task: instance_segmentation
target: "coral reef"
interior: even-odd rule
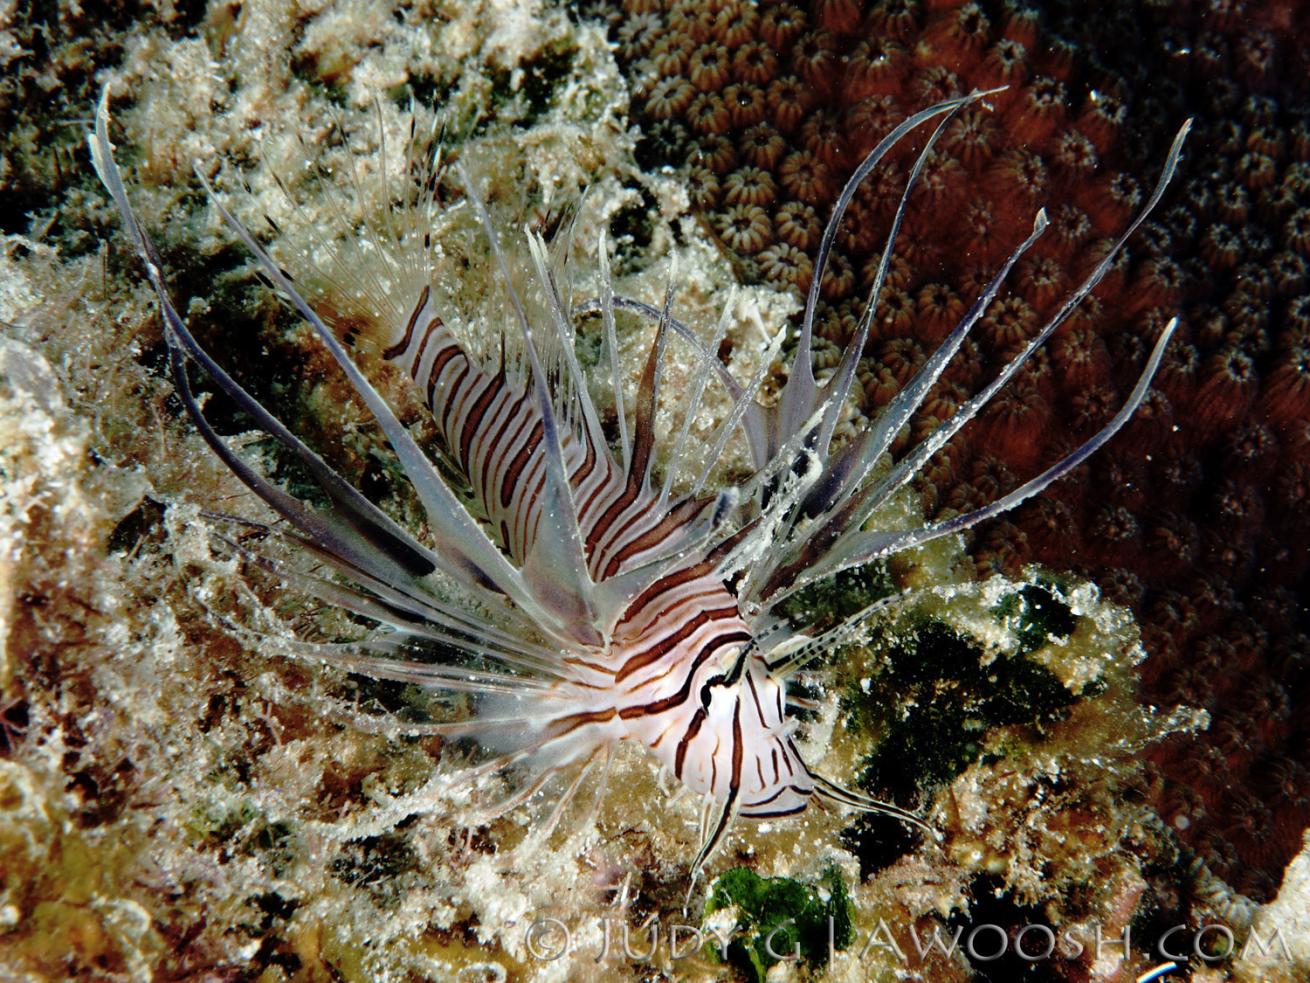
[[[603,26],[542,4],[252,3],[0,6],[3,233],[0,282],[0,976],[45,979],[713,979],[754,972],[772,978],[994,980],[1028,970],[1014,952],[998,963],[922,942],[996,923],[1012,938],[1027,923],[1156,939],[1175,924],[1221,919],[1238,933],[1299,930],[1305,853],[1263,910],[1233,890],[1270,899],[1300,841],[1306,791],[1303,594],[1310,431],[1305,426],[1304,91],[1274,86],[1304,64],[1282,40],[1293,22],[1131,5],[1086,18],[1014,4],[633,2],[588,10]],[[961,115],[925,175],[859,379],[867,403],[841,425],[850,434],[932,350],[1043,199],[1055,204],[1048,241],[911,426],[919,435],[971,393],[1126,219],[1158,155],[1156,124],[1212,102],[1187,186],[1005,402],[937,456],[928,485],[898,500],[888,523],[980,503],[1013,486],[1113,406],[1170,308],[1183,306],[1188,336],[1159,378],[1160,395],[1112,451],[1047,498],[961,544],[942,541],[891,568],[851,574],[798,599],[819,615],[852,611],[894,588],[928,588],[923,598],[807,672],[806,754],[925,817],[942,842],[889,821],[830,813],[739,830],[697,894],[709,909],[684,915],[697,808],[668,801],[643,761],[620,760],[621,782],[590,822],[571,815],[546,846],[532,843],[534,808],[490,825],[441,783],[474,749],[401,731],[430,710],[424,693],[299,662],[284,642],[292,629],[339,634],[357,627],[281,589],[233,556],[211,511],[250,512],[252,500],[189,428],[167,381],[159,322],[79,144],[98,81],[111,81],[134,201],[159,241],[183,310],[225,364],[376,499],[404,512],[375,437],[307,334],[251,277],[191,178],[191,164],[243,163],[251,210],[277,221],[276,247],[296,251],[333,206],[322,193],[289,217],[272,177],[300,175],[298,133],[328,164],[380,168],[378,146],[346,146],[337,129],[402,136],[410,100],[448,112],[454,148],[476,163],[499,215],[548,230],[588,186],[577,242],[584,253],[607,226],[624,290],[657,302],[676,269],[679,312],[709,330],[733,281],[745,282],[720,354],[749,375],[809,282],[819,228],[849,168],[905,111],[972,84],[1014,83],[992,111]],[[902,160],[858,195],[825,290],[821,367],[853,329],[904,174]],[[1091,58],[1087,40],[1126,12],[1172,46],[1163,94],[1139,96],[1144,69]],[[1153,965],[1147,952],[1085,952],[1041,966],[1049,979],[1129,979]],[[643,928],[655,923],[742,929],[731,953],[646,951]],[[298,478],[217,394],[206,407],[228,439],[289,485]],[[1249,980],[1308,971],[1302,929],[1291,953],[1213,960],[1214,970]],[[794,917],[803,958],[766,967],[760,936]],[[624,374],[636,378],[652,328],[623,320]],[[558,917],[576,945],[566,956],[533,926]],[[632,935],[632,950],[595,956],[616,924]],[[851,919],[829,959],[826,917]],[[1091,573],[1101,589],[1026,566]],[[596,346],[584,325],[579,354],[591,365]],[[693,368],[670,365],[670,393]]]
[[[123,287],[104,295],[95,257],[73,265],[40,248],[17,260],[12,242],[6,273],[16,290],[15,333],[2,347],[6,539],[42,545],[7,555],[4,684],[15,728],[0,777],[4,971],[48,978],[88,978],[105,973],[340,978],[609,978],[641,965],[643,923],[678,923],[694,833],[685,808],[654,814],[633,804],[657,797],[645,764],[623,764],[625,791],[555,848],[520,855],[513,847],[528,831],[508,822],[487,828],[440,795],[431,777],[457,749],[401,736],[394,724],[423,707],[419,693],[334,675],[280,656],[276,632],[252,648],[214,616],[220,610],[285,627],[301,605],[262,590],[222,549],[218,531],[190,498],[244,501],[235,481],[180,420],[153,358],[158,329],[143,295]],[[732,908],[743,913],[741,956],[753,967],[760,927],[776,928],[744,894],[805,925],[802,953],[823,964],[812,938],[844,891],[854,924],[841,931],[831,977],[862,979],[884,961],[879,924],[947,927],[951,912],[967,912],[966,887],[1003,870],[1002,888],[1056,905],[1078,879],[1142,863],[1138,855],[1110,850],[1132,827],[1115,801],[1134,769],[1107,772],[1104,762],[1189,721],[1146,716],[1131,699],[1133,626],[1124,612],[1057,589],[998,582],[948,591],[858,650],[833,653],[831,669],[811,673],[815,693],[849,691],[850,700],[823,699],[808,726],[807,753],[879,769],[880,728],[907,699],[927,705],[907,740],[973,746],[946,765],[878,779],[910,803],[950,782],[930,820],[945,833],[946,849],[915,843],[898,827],[842,831],[851,819],[833,814],[739,834],[702,928],[709,933]],[[1033,811],[1098,834],[1103,852],[1058,849],[1050,839],[1023,846],[1021,831]],[[570,961],[548,960],[525,940],[535,917],[567,912],[580,949]],[[946,583],[964,558],[947,544],[894,573],[897,583]],[[888,590],[894,579],[879,572],[806,599],[835,613]],[[952,648],[937,688],[925,667],[918,688],[889,685],[948,632]],[[1018,670],[974,680],[968,701],[987,716],[979,727],[959,712],[951,681],[997,661]],[[657,949],[654,963],[669,975],[722,973],[715,960]],[[632,952],[594,965],[605,918],[632,929]],[[957,960],[928,955],[939,979],[964,978]],[[72,268],[84,279],[63,282],[64,304],[41,301]],[[1080,910],[1092,918],[1103,901],[1091,899]]]

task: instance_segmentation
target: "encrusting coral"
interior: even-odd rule
[[[1286,854],[1307,776],[1290,751],[1305,735],[1293,718],[1307,650],[1294,596],[1305,567],[1290,510],[1307,499],[1310,432],[1301,433],[1297,181],[1310,137],[1280,124],[1291,109],[1233,99],[1224,202],[1162,217],[1147,245],[1021,381],[1022,400],[999,408],[934,460],[931,486],[896,502],[905,515],[991,500],[1054,451],[1024,433],[1025,414],[1063,421],[1076,392],[1090,428],[1142,356],[1114,318],[1204,302],[1214,326],[1173,351],[1160,377],[1161,400],[1087,476],[976,539],[972,558],[951,542],[800,599],[833,612],[898,586],[941,589],[808,674],[817,710],[804,726],[806,749],[925,816],[944,836],[940,846],[896,826],[823,813],[737,837],[696,897],[715,910],[684,912],[695,809],[657,796],[644,764],[624,762],[628,793],[605,801],[596,820],[529,851],[531,813],[487,826],[435,781],[469,752],[452,742],[401,737],[394,725],[424,712],[424,694],[299,663],[276,643],[289,627],[351,630],[236,560],[206,510],[248,512],[252,501],[186,424],[166,378],[159,322],[78,146],[100,67],[117,98],[115,139],[189,318],[220,358],[379,501],[395,491],[372,435],[312,340],[247,272],[192,183],[193,161],[212,174],[221,158],[249,164],[250,209],[279,221],[272,172],[301,164],[291,131],[341,165],[337,130],[400,132],[411,98],[449,111],[453,145],[480,162],[499,209],[545,229],[590,186],[577,241],[588,250],[607,226],[625,288],[658,302],[676,258],[680,311],[712,327],[729,283],[746,279],[721,355],[751,371],[811,277],[816,235],[849,168],[904,113],[981,79],[1016,83],[995,112],[964,113],[945,138],[887,282],[892,289],[858,379],[871,412],[977,296],[977,276],[1040,199],[1053,203],[1049,251],[1023,267],[1013,302],[962,351],[914,427],[950,413],[1117,228],[1134,195],[1127,92],[1088,99],[1077,45],[1056,43],[1045,20],[1022,6],[836,2],[799,6],[631,2],[612,18],[613,52],[597,25],[543,5],[299,4],[257,2],[118,11],[88,29],[91,8],[3,15],[5,187],[27,196],[21,214],[6,206],[0,274],[0,541],[0,974],[38,978],[509,979],[720,978],[730,970],[710,952],[595,958],[609,918],[630,928],[637,952],[643,923],[741,924],[745,962],[759,956],[759,896],[811,915],[850,908],[850,938],[831,955],[804,939],[806,964],[833,979],[893,978],[916,953],[906,927],[925,935],[987,921],[1113,932],[1212,913],[1244,929],[1254,909],[1206,871],[1232,876],[1260,842],[1255,819],[1278,832],[1265,871]],[[894,165],[858,196],[826,290],[821,366],[848,332],[905,173]],[[1144,709],[1135,699],[1137,632],[1129,612],[1102,598],[1134,605],[1143,618],[1146,691],[1212,712],[1215,756],[1180,734],[1170,754],[1203,780],[1191,795],[1153,778],[1140,756],[1165,734],[1199,729],[1202,716]],[[1223,352],[1251,358],[1259,385],[1222,414],[1252,425],[1224,440],[1191,433],[1194,406]],[[1231,281],[1196,299],[1202,229],[1220,214],[1240,246]],[[225,435],[285,483],[298,478],[216,394],[206,407]],[[1236,300],[1238,272],[1262,250],[1285,258],[1269,265],[1273,321]],[[1260,88],[1262,51],[1232,22],[1212,27],[1245,84]],[[971,257],[929,233],[936,209],[958,209],[988,235]],[[543,959],[527,940],[536,917],[564,918],[579,946],[568,958]],[[1146,951],[1106,968],[1085,955],[1054,964],[1056,978],[1126,977],[1150,967]],[[1170,490],[1170,512],[1151,511],[1121,488],[1100,494],[1110,467]],[[970,980],[986,964],[931,950],[916,969],[935,981]],[[1090,557],[1115,569],[1094,587],[1024,566],[1077,567]],[[624,321],[625,372],[634,378],[652,331]],[[832,71],[858,47],[859,98],[845,106]],[[1281,575],[1256,585],[1251,569],[1276,541],[1288,555]],[[1224,769],[1266,782],[1255,799],[1217,791]],[[619,58],[645,113],[632,132]],[[1221,557],[1226,580],[1192,576],[1200,557]],[[1247,474],[1218,494],[1196,471]],[[1176,836],[1212,865],[1188,875]],[[1250,223],[1277,214],[1277,247]],[[1290,917],[1294,893],[1253,922]],[[689,176],[658,166],[692,156]],[[838,434],[862,424],[854,406]],[[257,646],[233,622],[265,633]]]

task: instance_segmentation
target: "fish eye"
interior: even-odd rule
[[[708,712],[713,696],[711,688],[714,681],[706,682],[701,688],[700,693],[700,701],[703,708]]]

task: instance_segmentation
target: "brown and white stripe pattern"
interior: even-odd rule
[[[433,308],[427,288],[418,297],[401,340],[383,352],[411,376],[433,413],[446,451],[467,478],[477,506],[503,549],[520,564],[530,551],[540,520],[540,504],[546,480],[542,417],[526,387],[503,365],[493,370],[481,366],[465,350]],[[594,446],[584,431],[563,433],[562,451],[593,580],[608,578],[668,544],[685,517],[701,510],[698,502],[660,517],[654,514],[655,496],[634,475],[631,480],[614,461],[607,448]]]
[[[641,741],[682,781],[697,791],[734,804],[744,815],[781,815],[803,809],[814,786],[786,734],[783,685],[771,678],[733,593],[702,557],[695,557],[654,582],[627,606],[614,626],[605,652],[576,657],[604,686],[589,693],[590,709],[562,712],[547,728],[560,739],[586,728]],[[542,420],[526,389],[501,366],[492,371],[478,365],[431,306],[428,290],[418,297],[401,339],[383,353],[410,375],[434,414],[445,449],[467,478],[477,506],[505,550],[520,564],[530,551],[538,522],[545,474]],[[694,500],[657,512],[658,497],[634,470],[626,474],[605,447],[595,448],[582,429],[564,434],[562,449],[592,578],[599,581],[618,574],[666,545],[705,504]]]

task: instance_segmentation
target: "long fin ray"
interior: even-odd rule
[[[853,538],[848,550],[844,549],[840,558],[829,557],[776,599],[781,599],[813,580],[870,562],[875,559],[918,546],[937,538],[967,529],[978,523],[1007,511],[1040,492],[1079,466],[1122,428],[1144,399],[1177,323],[1175,318],[1168,323],[1156,343],[1146,366],[1129,398],[1106,426],[1060,461],[1015,490],[986,506],[913,530],[889,532],[862,532]]]
[[[575,352],[571,328],[567,321],[555,278],[551,271],[544,241],[534,232],[530,231],[527,237],[533,260],[546,295],[552,320],[556,329],[556,341],[570,384],[564,390],[582,414],[582,438],[588,440],[597,454],[608,454],[609,450],[599,423],[599,419]]]
[[[832,801],[859,811],[887,815],[920,829],[939,843],[942,839],[942,834],[909,811],[890,803],[864,796],[843,787],[807,768],[808,775],[814,781],[817,794]]]
[[[227,537],[219,538],[245,559],[315,599],[388,626],[396,631],[519,667],[539,675],[568,680],[572,676],[549,649],[532,649],[531,644],[511,637],[458,611],[426,600],[419,603],[358,571],[347,570],[328,557],[329,565],[358,581],[359,588],[334,582],[314,573],[297,569],[286,563],[249,548]],[[310,553],[316,553],[311,544],[300,543]]]
[[[911,589],[886,596],[872,602],[816,637],[804,642],[793,651],[786,652],[780,657],[767,663],[770,673],[781,678],[789,678],[814,659],[825,653],[830,652],[837,646],[855,638],[860,627],[871,618],[925,593],[919,589]]]
[[[603,316],[605,348],[609,365],[610,381],[617,419],[623,471],[627,472],[631,468],[632,440],[628,429],[623,388],[621,384],[617,345],[617,336],[614,312],[614,300],[606,236],[602,229],[598,246],[598,258],[602,293],[597,306]],[[585,304],[573,307],[573,316],[591,312]]]
[[[692,494],[698,494],[704,486],[713,468],[719,461],[731,436],[745,417],[750,406],[757,405],[756,398],[761,386],[773,367],[784,338],[784,332],[779,331],[772,339],[757,371],[738,397],[729,413],[717,429],[714,443],[699,474],[692,487]]]
[[[690,866],[691,878],[693,882],[711,856],[724,840],[739,809],[737,790],[732,788],[728,795],[722,799],[711,799],[704,814],[702,826],[702,843]]]
[[[843,448],[818,477],[814,490],[804,504],[805,512],[817,520],[804,535],[791,543],[761,586],[762,593],[768,596],[799,567],[806,565],[806,558],[796,554],[828,550],[839,537],[865,520],[852,518],[865,504],[871,493],[865,481],[900,429],[908,420],[991,302],[1014,264],[1042,233],[1046,226],[1044,213],[1039,211],[1032,234],[1010,256],[950,335],[883,411],[873,426]],[[935,434],[906,456],[922,463],[932,452],[919,456],[920,450],[935,438]]]
[[[822,277],[842,219],[859,186],[891,149],[910,132],[924,122],[944,113],[951,113],[972,102],[1005,89],[1001,87],[945,100],[918,112],[904,120],[881,140],[854,171],[836,200],[816,255],[792,372],[780,398],[776,417],[779,433],[790,435],[802,419],[810,414],[815,397],[815,386],[811,361],[812,336]]]
[[[539,618],[544,629],[561,637],[569,637],[568,625],[560,621],[557,613],[548,611],[527,588],[519,571],[514,568],[449,489],[437,471],[380,394],[364,376],[329,329],[240,222],[222,204],[202,174],[196,172],[211,200],[236,234],[261,263],[267,276],[292,299],[298,311],[313,327],[323,343],[382,428],[426,510],[434,538],[439,541],[440,551],[458,556],[475,576],[494,585],[528,612]]]
[[[672,278],[667,286],[663,305],[657,325],[655,341],[647,357],[639,385],[634,428],[633,451],[627,474],[629,485],[644,489],[648,487],[654,459],[655,424],[658,411],[660,384],[670,322],[670,311],[674,294]]]
[[[590,577],[577,513],[563,456],[563,440],[549,387],[522,302],[515,291],[486,206],[465,167],[459,167],[466,193],[477,213],[512,301],[522,333],[524,353],[530,369],[530,385],[543,429],[542,443],[547,473],[540,504],[541,521],[521,574],[539,607],[549,610],[563,636],[590,646],[603,640],[596,628],[598,620],[592,599],[593,585]]]
[[[433,689],[459,693],[513,695],[525,692],[548,692],[550,684],[528,675],[494,672],[426,662],[402,656],[405,651],[413,648],[413,643],[384,635],[355,642],[314,642],[282,635],[270,636],[225,619],[224,627],[256,648],[275,646],[303,659],[319,660],[340,669],[374,678],[418,685]]]
[[[955,115],[968,102],[963,102],[948,111],[938,123],[918,155],[903,188],[889,229],[871,288],[861,317],[834,376],[819,396],[819,402],[827,404],[816,445],[819,454],[826,459],[841,409],[845,403],[856,374],[857,365],[864,352],[872,322],[878,308],[897,237],[901,228],[910,197],[938,140]]]
[[[1159,178],[1148,201],[1098,264],[1041,329],[990,384],[963,405],[877,483],[855,491],[847,505],[807,535],[811,555],[802,562],[793,557],[786,565],[778,564],[764,590],[770,604],[794,593],[802,585],[790,575],[805,570],[804,583],[814,582],[814,570],[821,568],[835,572],[827,558],[853,548],[849,541],[864,536],[873,536],[859,531],[864,521],[898,489],[908,482],[931,455],[979,411],[1068,317],[1108,272],[1119,250],[1155,208],[1175,174],[1193,120],[1187,119],[1175,136]],[[855,550],[862,555],[870,553],[867,546]],[[965,321],[977,313],[976,303]],[[849,568],[852,564],[842,561],[839,568]],[[787,588],[781,587],[781,580],[788,580]]]
[[[713,368],[712,360],[701,359],[693,382],[691,395],[686,407],[673,450],[666,464],[665,475],[656,509],[662,511],[668,500],[672,485],[685,453],[686,445],[694,419],[698,411]],[[731,287],[710,342],[710,350],[716,350],[726,333],[729,317],[734,304],[735,290]]]

